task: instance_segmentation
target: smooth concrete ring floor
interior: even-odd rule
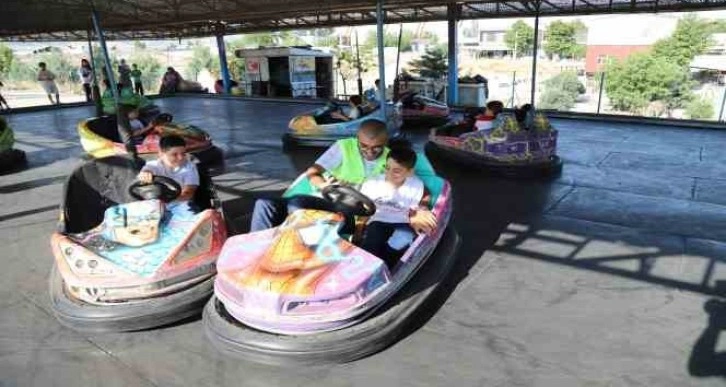
[[[560,131],[559,152],[565,163],[562,177],[550,182],[517,182],[487,178],[446,165],[435,166],[454,186],[455,213],[452,223],[463,236],[456,267],[434,302],[400,341],[379,354],[356,362],[331,367],[275,368],[222,357],[206,342],[198,318],[150,331],[118,334],[80,334],[60,326],[51,314],[46,282],[52,262],[48,239],[55,226],[64,177],[78,164],[81,152],[75,127],[78,121],[92,114],[92,107],[82,107],[9,115],[20,149],[26,150],[30,168],[0,177],[0,243],[3,247],[0,280],[0,386],[492,386],[722,386],[726,384],[726,159],[722,152],[726,131],[701,130],[563,120],[552,121]],[[213,172],[235,232],[243,232],[254,197],[277,194],[320,153],[312,150],[284,156],[279,139],[291,117],[315,107],[309,104],[203,99],[180,97],[157,101],[178,120],[205,128],[226,154],[226,166]],[[425,141],[425,130],[411,135],[419,149]]]

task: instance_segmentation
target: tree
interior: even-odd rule
[[[446,50],[439,46],[435,46],[427,49],[421,57],[410,62],[411,70],[419,75],[419,76],[427,78],[440,79],[447,73],[448,67]]]
[[[605,82],[605,89],[614,109],[642,113],[651,102],[658,101],[664,101],[668,115],[673,109],[682,107],[693,98],[691,90],[693,84],[685,68],[672,61],[666,61],[650,52],[634,54],[621,62],[612,62],[606,66],[607,76]]]
[[[544,82],[545,90],[540,98],[538,107],[544,109],[569,110],[574,107],[577,97],[585,92],[585,87],[579,80],[575,72],[567,71],[559,74],[549,79]]]
[[[347,80],[356,79],[358,74],[358,57],[354,50],[340,50],[335,53],[337,59],[338,71],[343,81],[343,89],[344,94],[347,94]],[[360,66],[362,74],[367,72],[375,65],[370,50],[360,50]]]
[[[588,29],[579,19],[572,22],[554,21],[548,25],[544,32],[546,38],[544,46],[545,53],[550,56],[556,55],[562,58],[567,58],[578,59],[584,57],[585,51],[585,45],[577,43],[577,37]]]
[[[689,118],[694,119],[711,119],[714,115],[714,111],[712,103],[709,100],[698,97],[700,98],[694,98],[686,107],[686,113]]]
[[[653,54],[667,61],[675,63],[680,66],[687,66],[691,63],[695,56],[704,53],[708,47],[712,44],[711,35],[715,27],[713,23],[699,18],[695,15],[689,14],[678,21],[675,31],[670,37],[660,40],[653,45]]]
[[[203,45],[198,44],[193,47],[191,59],[186,68],[186,76],[195,80],[196,80],[199,73],[204,69],[212,70],[220,66],[214,66],[214,59],[208,47]],[[217,63],[218,65],[218,58]]]
[[[12,49],[6,45],[0,42],[0,76],[3,76],[9,73],[14,60],[14,57]]]
[[[412,50],[412,42],[414,38],[413,32],[409,30],[403,30],[401,36],[401,52],[407,52]],[[398,31],[394,32],[384,32],[384,47],[398,47],[398,38],[399,34]],[[363,46],[369,49],[377,46],[377,33],[372,31],[366,36]]]
[[[518,57],[529,54],[533,51],[534,43],[534,28],[524,22],[519,20],[510,27],[505,34],[504,40],[507,46],[515,52],[515,56]]]

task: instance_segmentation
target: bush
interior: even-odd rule
[[[585,86],[579,80],[575,72],[567,71],[559,74],[553,77],[548,79],[544,82],[545,90],[540,98],[538,107],[544,109],[569,110],[574,106],[578,95],[585,93]]]
[[[698,97],[700,98],[695,98],[687,105],[686,109],[686,113],[689,118],[694,119],[709,119],[713,118],[714,114],[714,110],[711,102],[705,99]]]

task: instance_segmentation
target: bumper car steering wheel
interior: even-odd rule
[[[322,191],[322,196],[336,205],[345,209],[353,213],[353,215],[367,217],[372,216],[376,211],[376,205],[372,200],[357,190],[351,187],[342,185],[327,185]]]
[[[173,179],[163,176],[154,176],[151,183],[147,184],[137,180],[128,187],[128,193],[137,200],[159,199],[165,202],[170,202],[178,198],[182,190],[181,186]]]

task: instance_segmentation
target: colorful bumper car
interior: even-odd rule
[[[447,122],[450,111],[449,107],[444,103],[434,99],[423,96],[415,92],[406,92],[401,96],[400,101],[402,105],[402,114],[403,122],[406,127],[416,127],[429,128]]]
[[[3,117],[0,117],[0,173],[4,173],[12,171],[23,165],[26,161],[26,155],[22,150],[14,149],[13,146],[15,142],[14,133]]]
[[[98,331],[131,331],[165,325],[199,313],[212,293],[216,260],[227,235],[224,219],[210,179],[201,172],[201,184],[191,205],[186,202],[166,204],[179,195],[181,188],[174,180],[156,176],[152,184],[142,185],[136,181],[139,164],[125,157],[113,156],[87,162],[72,173],[66,183],[58,231],[51,236],[51,246],[55,261],[50,278],[51,307],[61,324],[77,330]]]
[[[143,95],[136,94],[131,88],[122,88],[120,92],[119,99],[120,103],[137,107],[139,111],[140,120],[149,121],[161,113],[160,108]],[[104,114],[111,115],[116,113],[116,107],[114,98],[110,90],[106,89],[103,94],[101,101]]]
[[[204,130],[193,125],[183,125],[170,122],[170,116],[163,114],[159,116],[168,118],[159,120],[160,124],[156,125],[154,132],[146,135],[141,143],[135,146],[140,157],[155,157],[159,149],[159,139],[166,135],[178,135],[185,139],[187,152],[195,156],[201,164],[208,165],[221,162],[223,156],[221,150],[214,146],[210,137]],[[83,149],[93,158],[101,158],[113,155],[126,155],[126,148],[118,133],[117,120],[115,115],[93,118],[80,122],[77,128]]]
[[[343,107],[332,101],[310,113],[294,117],[289,124],[289,131],[282,136],[283,150],[287,151],[302,146],[325,147],[340,139],[355,136],[362,122],[369,119],[376,119],[386,122],[390,137],[397,136],[402,124],[400,104],[388,104],[386,111],[386,117],[384,117],[380,109],[374,107],[372,111],[367,111],[363,109],[361,117],[355,120],[347,121],[340,121],[333,118],[330,114],[335,111],[345,112]]]
[[[543,115],[537,113],[526,126],[509,116],[501,116],[496,120],[492,129],[482,130],[466,133],[459,136],[439,135],[443,134],[460,133],[465,125],[475,125],[471,120],[434,129],[425,147],[426,154],[433,160],[449,161],[461,166],[474,168],[492,175],[515,178],[531,178],[558,175],[562,169],[562,161],[556,154],[558,131],[554,129]]]
[[[223,353],[266,364],[315,364],[348,362],[379,351],[399,338],[403,327],[415,318],[416,312],[435,291],[451,269],[459,242],[456,231],[448,225],[452,210],[451,190],[448,183],[434,174],[427,160],[421,154],[418,166],[419,175],[433,196],[432,210],[439,223],[434,232],[416,237],[396,266],[391,269],[379,258],[358,247],[339,233],[344,217],[339,213],[302,209],[291,214],[281,226],[272,229],[231,237],[223,248],[218,262],[214,296],[204,309],[203,321],[208,338]],[[375,203],[354,189],[337,187],[323,191],[323,196],[337,204],[355,208],[358,215],[369,215],[375,211]],[[306,179],[301,177],[289,189],[296,190]]]

